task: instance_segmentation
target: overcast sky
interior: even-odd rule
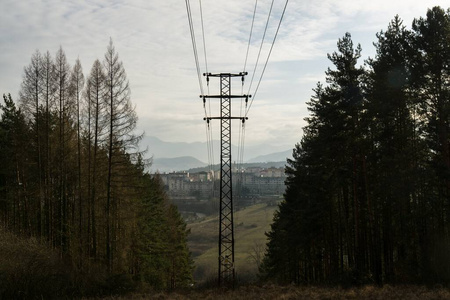
[[[53,54],[62,46],[72,66],[77,57],[81,60],[85,75],[88,74],[95,59],[102,59],[111,36],[126,70],[139,119],[138,129],[148,135],[172,142],[206,142],[204,116],[191,41],[185,2],[181,0],[141,0],[75,0],[71,1],[51,0],[0,0],[0,93],[10,93],[17,99],[24,68],[36,49]],[[305,102],[309,100],[316,82],[324,80],[324,71],[331,65],[326,55],[336,50],[336,41],[347,32],[351,32],[354,43],[362,45],[364,59],[374,56],[375,33],[385,29],[392,18],[398,14],[409,29],[413,19],[426,15],[427,8],[438,5],[447,10],[449,1],[379,0],[366,1],[354,0],[330,0],[314,1],[290,0],[282,25],[263,79],[248,115],[245,144],[250,146],[263,145],[270,151],[290,149],[301,139],[303,120],[307,113]],[[202,0],[208,71],[214,73],[226,72],[237,73],[243,71],[255,0]],[[252,75],[271,1],[259,0],[246,71],[250,73],[246,79],[245,94]],[[263,50],[250,94],[254,92],[284,5],[285,0],[275,0]],[[206,72],[204,60],[199,8],[199,1],[191,0],[191,7],[198,46],[201,72]],[[218,79],[210,79],[210,94],[218,94]],[[233,94],[242,92],[240,79],[233,82]],[[213,125],[214,138],[219,140],[218,123]],[[232,104],[239,114],[239,100]],[[220,113],[213,104],[212,115]]]

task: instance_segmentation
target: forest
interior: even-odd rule
[[[337,51],[327,55],[332,65],[325,71],[326,81],[317,83],[307,104],[309,112],[300,142],[296,144],[286,166],[286,191],[271,224],[264,256],[259,267],[261,282],[274,285],[244,287],[245,293],[280,295],[280,285],[291,284],[284,289],[300,297],[304,291],[294,285],[328,286],[328,292],[341,286],[382,285],[392,294],[396,290],[389,285],[412,284],[415,288],[402,287],[405,291],[417,290],[420,284],[450,285],[450,11],[434,6],[407,27],[399,16],[395,16],[386,29],[376,34],[376,56],[361,62],[362,48],[353,43],[350,32],[337,41]],[[36,50],[24,70],[18,100],[4,94],[0,110],[0,298],[14,299],[76,297],[94,297],[138,290],[170,291],[183,289],[201,298],[191,287],[194,266],[187,245],[188,230],[186,224],[166,194],[158,175],[151,175],[146,171],[149,161],[138,145],[142,135],[136,130],[137,114],[131,100],[131,89],[123,66],[111,39],[103,59],[94,62],[85,79],[79,58],[71,67],[61,46],[54,56]],[[359,291],[360,295],[379,293],[370,287]],[[337,288],[336,294],[347,293]]]
[[[417,284],[432,283],[448,284],[450,280],[450,32],[450,11],[435,6],[423,16],[414,20],[409,30],[399,16],[395,16],[386,29],[376,34],[376,57],[360,62],[362,48],[354,44],[348,32],[337,43],[337,51],[327,56],[333,65],[326,72],[326,83],[318,83],[308,104],[309,112],[301,141],[294,147],[292,160],[288,160],[285,197],[274,217],[268,237],[267,251],[261,269],[264,278],[284,283],[342,284],[347,285],[397,283]]]
[[[103,60],[94,61],[86,80],[79,59],[71,68],[61,47],[53,57],[48,51],[44,54],[37,50],[24,70],[19,96],[16,102],[8,95],[3,95],[0,125],[0,240],[0,289],[2,298],[28,298],[37,295],[47,298],[69,294],[80,295],[106,293],[129,289],[137,285],[147,285],[156,289],[173,289],[191,285],[193,264],[186,243],[187,234],[186,225],[175,207],[170,202],[158,177],[149,175],[144,169],[148,163],[138,145],[142,135],[136,134],[137,115],[131,101],[130,86],[122,63],[111,39]]]

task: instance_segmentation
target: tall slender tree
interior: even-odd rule
[[[83,238],[82,229],[83,225],[82,223],[83,211],[82,180],[81,159],[82,155],[81,150],[81,104],[82,92],[84,84],[84,77],[82,68],[81,63],[78,58],[72,70],[70,81],[71,89],[72,89],[71,94],[73,95],[76,108],[76,120],[77,142],[77,187],[78,209],[78,223],[79,255],[79,264],[81,268],[82,262]]]
[[[30,158],[29,143],[30,134],[25,116],[20,109],[17,108],[10,94],[8,96],[3,95],[4,104],[0,104],[1,113],[0,126],[0,153],[2,153],[0,160],[1,167],[0,170],[0,221],[3,227],[13,230],[13,232],[30,234],[29,219],[27,208],[28,204],[26,200],[26,195],[22,192],[26,191],[24,185],[28,182],[25,182],[29,168],[25,161]]]
[[[39,223],[38,232],[39,236],[42,237],[43,227],[43,219],[42,215],[44,203],[43,202],[42,175],[41,164],[42,166],[41,147],[41,137],[40,139],[41,132],[39,112],[41,104],[40,98],[41,94],[41,84],[43,76],[42,67],[42,56],[39,50],[36,50],[31,59],[30,65],[24,68],[24,76],[19,94],[21,106],[24,112],[30,116],[33,116],[33,122],[35,135],[34,138],[36,145],[36,155],[35,159],[37,167],[38,187],[35,193],[36,205],[38,213],[37,223]]]
[[[42,70],[41,93],[45,108],[44,109],[45,128],[44,132],[45,144],[44,148],[45,150],[45,157],[43,166],[44,176],[45,201],[44,205],[45,221],[45,234],[46,232],[48,242],[53,241],[53,228],[52,221],[53,223],[52,212],[53,208],[52,195],[52,162],[51,155],[52,151],[51,142],[52,131],[51,127],[52,121],[52,112],[54,108],[55,86],[55,65],[49,51],[48,51],[43,55],[41,64],[42,66]]]
[[[19,233],[47,238],[47,242],[60,252],[65,261],[76,272],[116,275],[134,275],[133,279],[145,281],[158,288],[184,287],[191,282],[192,263],[186,244],[187,228],[174,206],[169,205],[167,196],[160,181],[145,172],[145,160],[142,152],[137,152],[137,144],[141,137],[134,134],[137,117],[130,100],[130,89],[125,73],[111,42],[103,65],[97,60],[93,65],[84,89],[81,64],[78,60],[71,71],[63,50],[59,49],[53,61],[48,52],[42,58],[38,51],[33,56],[32,63],[26,68],[21,93],[21,105],[26,113],[16,108],[11,97],[4,97],[4,105],[0,104],[0,151],[5,155],[0,158],[0,225]]]
[[[122,62],[120,62],[111,39],[106,52],[104,61],[105,77],[105,103],[108,113],[107,117],[108,123],[108,139],[107,143],[108,159],[107,193],[106,200],[106,254],[109,271],[112,272],[114,261],[114,252],[116,240],[116,231],[117,223],[116,213],[120,197],[115,184],[118,180],[116,171],[117,166],[121,164],[122,151],[132,150],[136,147],[140,137],[134,135],[137,118],[134,108],[130,101],[130,88]]]
[[[426,273],[438,278],[450,278],[450,272],[448,268],[450,261],[444,253],[446,249],[450,249],[450,229],[448,225],[450,220],[450,12],[436,6],[427,11],[426,18],[415,19],[412,26],[414,38],[414,46],[416,53],[412,62],[413,72],[413,85],[415,89],[422,122],[422,128],[429,150],[428,169],[432,170],[427,179],[427,196],[422,202],[425,211],[429,210],[428,214],[433,214],[434,218],[427,218],[423,220],[422,229],[425,233],[424,247],[422,255],[424,259],[422,263]],[[439,263],[435,260],[431,261],[428,257],[440,256]]]
[[[106,114],[104,101],[105,89],[105,75],[101,64],[99,60],[96,60],[93,65],[89,76],[87,80],[86,93],[88,116],[87,124],[88,138],[88,168],[89,172],[88,181],[88,190],[90,202],[89,207],[89,237],[90,253],[95,258],[97,254],[97,216],[96,218],[98,183],[99,172],[98,168],[100,164],[98,158],[101,142],[105,133],[105,114]]]
[[[363,120],[363,105],[362,80],[365,73],[357,64],[361,54],[360,46],[354,47],[349,33],[337,42],[338,51],[328,56],[336,68],[326,71],[328,85],[324,88],[319,82],[314,96],[308,104],[311,116],[305,119],[309,123],[304,129],[304,137],[294,150],[293,159],[288,161],[285,200],[281,205],[269,235],[268,253],[262,268],[269,274],[275,274],[281,280],[300,282],[317,282],[324,279],[335,280],[340,277],[345,270],[350,270],[363,276],[368,272],[371,241],[372,237],[367,230],[370,226],[370,205],[367,195],[365,177],[365,138],[366,131]],[[279,244],[284,241],[288,243],[287,249]]]
[[[58,152],[59,163],[58,178],[59,192],[58,190],[59,206],[59,233],[59,243],[64,254],[68,249],[68,212],[67,163],[67,151],[68,149],[66,144],[68,139],[67,135],[69,118],[71,111],[70,82],[70,67],[67,61],[65,53],[61,46],[55,55],[55,76],[56,96],[58,104],[59,125]]]

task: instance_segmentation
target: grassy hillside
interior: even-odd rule
[[[273,216],[277,206],[267,206],[267,204],[259,204],[248,207],[234,213],[235,231],[235,260],[236,270],[238,277],[246,279],[251,279],[256,277],[258,263],[264,254],[266,239],[265,232],[269,231]],[[188,244],[193,256],[196,267],[194,274],[196,281],[200,282],[213,279],[217,277],[218,260],[218,216],[205,219],[201,221],[188,224],[191,231]]]

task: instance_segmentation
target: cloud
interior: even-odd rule
[[[199,98],[200,90],[197,78],[185,5],[184,1],[168,0],[164,1],[124,0],[105,1],[95,0],[62,1],[56,0],[31,0],[25,1],[1,0],[0,11],[4,12],[0,21],[0,93],[12,93],[13,97],[17,97],[22,77],[23,67],[29,63],[32,53],[37,49],[54,54],[61,44],[72,64],[79,56],[86,76],[96,58],[102,60],[111,36],[126,70],[132,91],[132,98],[140,118],[138,125],[140,129],[169,141],[204,141],[203,106]],[[366,2],[354,0],[325,0],[321,1],[290,1],[281,28],[262,82],[250,112],[247,141],[248,145],[260,143],[285,143],[293,146],[300,139],[303,120],[307,113],[305,103],[309,99],[316,82],[324,79],[324,72],[330,64],[325,55],[335,51],[337,39],[349,31],[353,34],[354,42],[362,44],[365,57],[374,54],[372,43],[376,32],[386,27],[395,14],[400,14],[408,27],[414,17],[424,16],[427,8],[435,5],[448,6],[447,1],[397,1],[377,0]],[[224,0],[206,1],[202,2],[208,67],[208,72],[239,72],[243,70],[255,1]],[[259,0],[248,58],[247,71],[253,72],[271,0]],[[285,2],[276,0],[260,58],[260,64],[265,62]],[[201,70],[206,72],[200,17],[199,1],[191,1],[191,5]],[[210,93],[219,93],[218,80],[210,80]],[[256,72],[252,88],[256,88],[262,69],[262,64]],[[232,85],[235,93],[240,93],[240,82]],[[251,74],[246,79],[245,93],[251,78]]]

